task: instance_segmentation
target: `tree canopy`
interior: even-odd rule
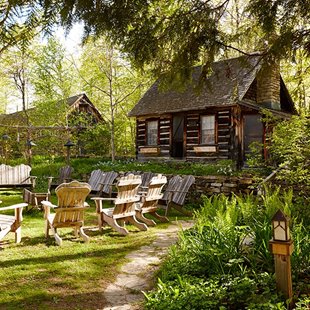
[[[139,68],[143,68],[147,65],[151,67],[155,75],[170,78],[177,75],[187,79],[190,75],[190,67],[196,63],[205,64],[202,77],[208,74],[209,65],[213,62],[214,58],[228,49],[234,49],[246,54],[258,49],[262,55],[271,54],[278,56],[292,54],[300,47],[310,52],[310,31],[308,23],[310,8],[310,1],[296,0],[243,0],[215,0],[211,1],[197,0],[181,0],[175,1],[153,0],[109,1],[57,0],[9,0],[7,5],[2,5],[0,12],[0,21],[3,27],[0,34],[2,39],[2,48],[17,38],[16,29],[32,29],[39,26],[48,33],[56,23],[63,25],[68,29],[76,22],[83,23],[86,37],[91,34],[97,36],[105,33],[116,43],[120,44],[124,52],[128,53],[133,63]],[[251,32],[255,27],[261,30],[254,35],[259,37],[249,51],[246,43],[240,46],[240,42],[244,42],[251,37]],[[224,26],[233,14],[238,23],[237,31],[232,32]],[[241,21],[251,20],[246,27],[239,27]],[[242,12],[232,7],[237,5],[245,8]]]

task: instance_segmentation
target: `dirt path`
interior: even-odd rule
[[[169,246],[170,246],[177,241],[179,228],[186,229],[193,225],[193,221],[179,221],[177,222],[172,222],[170,226],[165,231],[157,233],[157,238],[151,245],[141,247],[138,251],[128,254],[127,257],[130,261],[122,267],[121,272],[117,277],[115,282],[107,287],[104,293],[108,306],[105,307],[104,310],[135,310],[142,309],[141,303],[144,298],[142,291],[146,291],[152,289],[153,277],[153,273],[157,270],[160,263],[163,258],[167,253]]]

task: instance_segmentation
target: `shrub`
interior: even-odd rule
[[[269,241],[271,237],[271,218],[279,208],[283,210],[293,218],[291,229],[295,247],[292,258],[292,272],[297,294],[298,307],[305,303],[308,299],[299,299],[298,293],[308,290],[303,281],[309,273],[310,259],[309,225],[305,226],[300,220],[299,208],[293,206],[293,196],[291,191],[283,193],[278,188],[274,191],[265,188],[265,195],[261,198],[252,196],[228,198],[224,196],[204,197],[202,209],[195,213],[196,223],[192,229],[181,232],[179,243],[170,249],[169,257],[160,271],[160,280],[156,289],[146,295],[146,308],[152,309],[286,309],[286,304],[282,296],[277,294],[275,290],[276,286],[273,276],[274,268],[273,258],[269,248]]]

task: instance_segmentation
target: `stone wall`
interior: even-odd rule
[[[254,182],[252,178],[244,177],[215,176],[195,176],[195,184],[193,184],[188,194],[188,201],[194,203],[200,203],[201,195],[205,195],[210,196],[214,194],[218,194],[222,193],[226,195],[230,195],[231,193],[242,194],[247,194],[255,190]]]

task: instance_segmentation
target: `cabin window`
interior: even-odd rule
[[[201,116],[201,144],[215,144],[215,115],[204,115],[206,116]]]
[[[156,120],[152,120],[154,121],[148,121],[147,124],[147,145],[157,145],[158,143],[158,121]]]

